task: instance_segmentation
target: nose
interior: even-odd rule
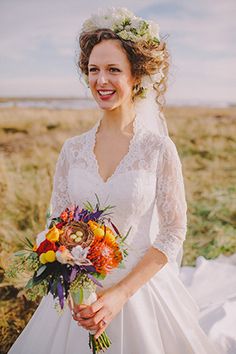
[[[98,75],[97,79],[97,83],[100,85],[103,85],[107,83],[108,81],[108,80],[107,76],[105,72],[101,70]]]

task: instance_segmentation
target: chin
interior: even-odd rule
[[[116,103],[111,104],[113,103],[104,103],[99,101],[99,103],[97,100],[97,103],[100,109],[107,111],[111,111],[115,109],[121,105]]]

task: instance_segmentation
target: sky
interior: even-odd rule
[[[86,87],[82,83],[75,64],[76,37],[84,20],[99,8],[114,7],[126,7],[138,16],[159,22],[161,38],[165,38],[171,57],[171,64],[166,98],[168,103],[180,104],[185,103],[204,103],[221,104],[236,103],[236,4],[235,0],[140,0],[86,0],[0,0],[0,96],[81,97],[89,95]]]

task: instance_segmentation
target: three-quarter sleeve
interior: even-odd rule
[[[182,171],[182,165],[175,145],[169,136],[163,138],[163,141],[160,150],[157,167],[156,201],[159,223],[159,231],[154,240],[153,246],[163,252],[167,257],[169,262],[175,261],[185,239],[187,230],[187,205],[185,195],[185,190]]]
[[[47,222],[47,225],[45,229],[37,235],[37,244],[39,244],[45,237],[46,232],[48,231],[48,227],[52,218],[59,216],[62,211],[71,204],[70,201],[68,189],[68,178],[69,162],[67,154],[67,142],[66,140],[62,147],[57,160],[55,170],[53,181],[53,185],[51,197],[50,202],[50,216]]]

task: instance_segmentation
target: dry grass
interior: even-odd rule
[[[0,322],[1,334],[1,344],[0,353],[6,353],[11,345],[29,320],[38,304],[26,301],[22,293],[18,290],[3,277],[3,271],[7,264],[9,254],[19,247],[19,240],[26,235],[36,234],[44,228],[46,211],[49,203],[53,175],[57,156],[63,142],[68,137],[79,134],[89,129],[95,122],[99,113],[94,110],[86,110],[82,111],[12,108],[0,109],[0,172],[1,226],[0,230],[1,252],[0,284],[1,318]],[[236,252],[236,237],[235,233],[236,223],[236,171],[233,165],[236,155],[236,108],[218,109],[191,107],[168,107],[165,112],[171,136],[176,144],[183,165],[188,205],[188,230],[183,263],[192,265],[198,255],[203,255],[208,258],[213,258],[222,253],[228,255]]]

